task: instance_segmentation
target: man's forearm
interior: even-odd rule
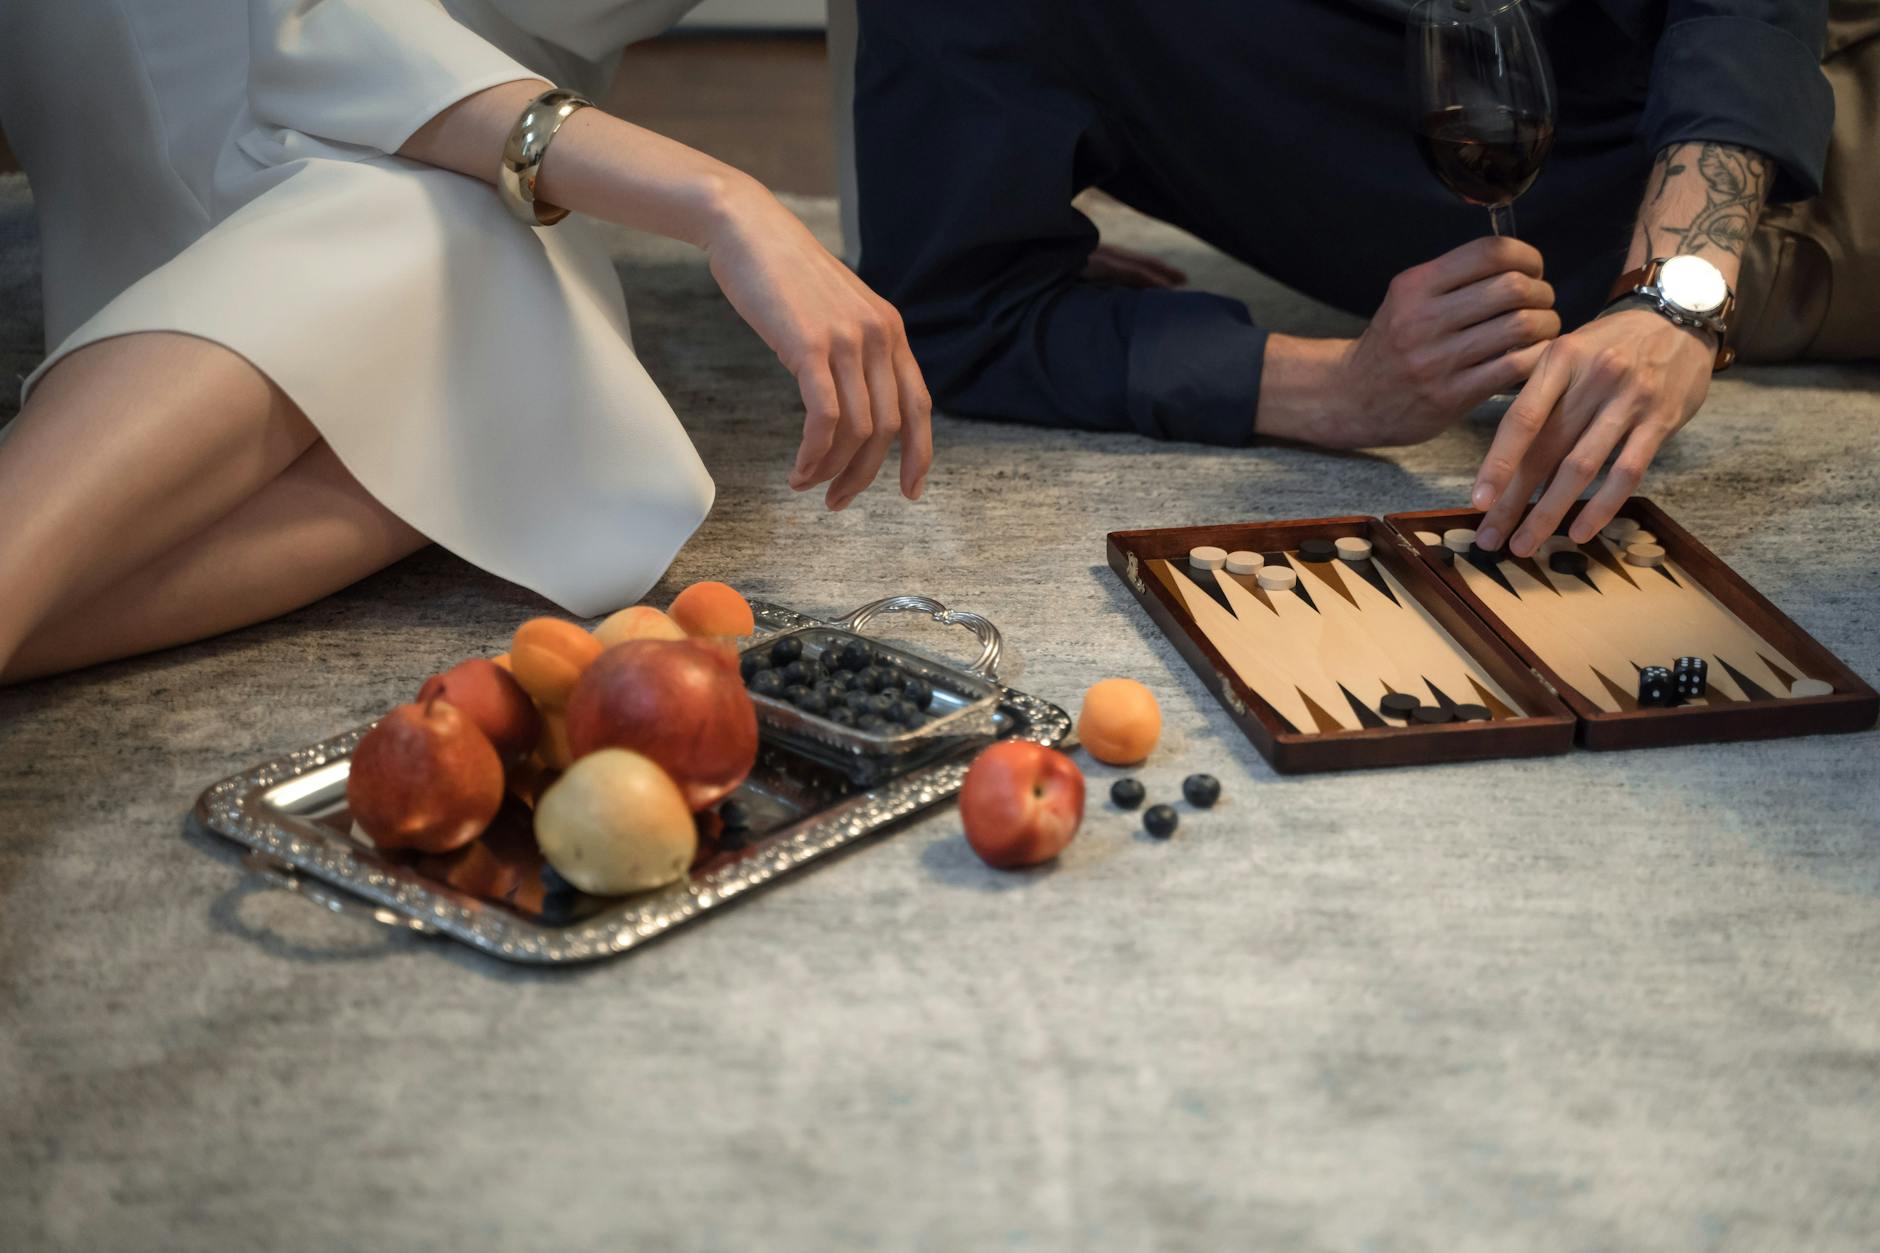
[[[1662,151],[1653,166],[1625,267],[1629,271],[1653,258],[1684,254],[1698,255],[1714,264],[1734,288],[1746,247],[1774,178],[1773,164],[1765,155],[1751,150],[1708,141],[1678,143]]]

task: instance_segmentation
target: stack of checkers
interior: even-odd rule
[[[1658,567],[1663,565],[1666,553],[1654,534],[1642,528],[1640,523],[1631,518],[1622,517],[1614,519],[1601,531],[1601,535],[1621,550],[1623,558],[1628,564],[1643,567]]]
[[[1456,721],[1484,721],[1492,719],[1491,711],[1485,706],[1473,704],[1435,705],[1423,704],[1415,697],[1406,693],[1389,693],[1379,702],[1379,712],[1386,717],[1410,724],[1433,725]]]

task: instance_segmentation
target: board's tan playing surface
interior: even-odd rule
[[[1298,731],[1309,732],[1402,726],[1379,715],[1378,704],[1390,692],[1407,692],[1426,704],[1484,704],[1496,719],[1523,716],[1519,704],[1491,678],[1384,567],[1374,560],[1310,562],[1291,551],[1266,553],[1266,565],[1290,567],[1299,577],[1295,589],[1263,590],[1254,575],[1192,569],[1185,561],[1150,560],[1144,564],[1161,580],[1242,681]]]
[[[1678,656],[1701,656],[1708,663],[1709,704],[1788,698],[1792,683],[1805,672],[1744,623],[1669,558],[1654,567],[1626,563],[1623,546],[1637,542],[1635,537],[1617,543],[1603,536],[1578,546],[1560,538],[1549,542],[1549,549],[1584,552],[1590,560],[1583,576],[1552,571],[1544,555],[1535,559],[1458,556],[1454,566],[1469,588],[1506,627],[1585,698],[1607,712],[1637,709],[1638,669],[1653,665],[1671,666]]]

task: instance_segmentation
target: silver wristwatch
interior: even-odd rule
[[[1675,324],[1711,333],[1716,338],[1718,349],[1714,370],[1726,369],[1736,354],[1726,343],[1736,298],[1720,270],[1702,257],[1687,254],[1653,259],[1643,266],[1621,275],[1613,287],[1612,301],[1635,297]]]

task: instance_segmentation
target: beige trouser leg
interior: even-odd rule
[[[1740,277],[1736,340],[1741,360],[1774,361],[1880,358],[1880,7],[1871,0],[1833,0],[1823,66],[1835,93],[1836,117],[1821,195],[1805,202],[1769,207],[1751,238]]]

